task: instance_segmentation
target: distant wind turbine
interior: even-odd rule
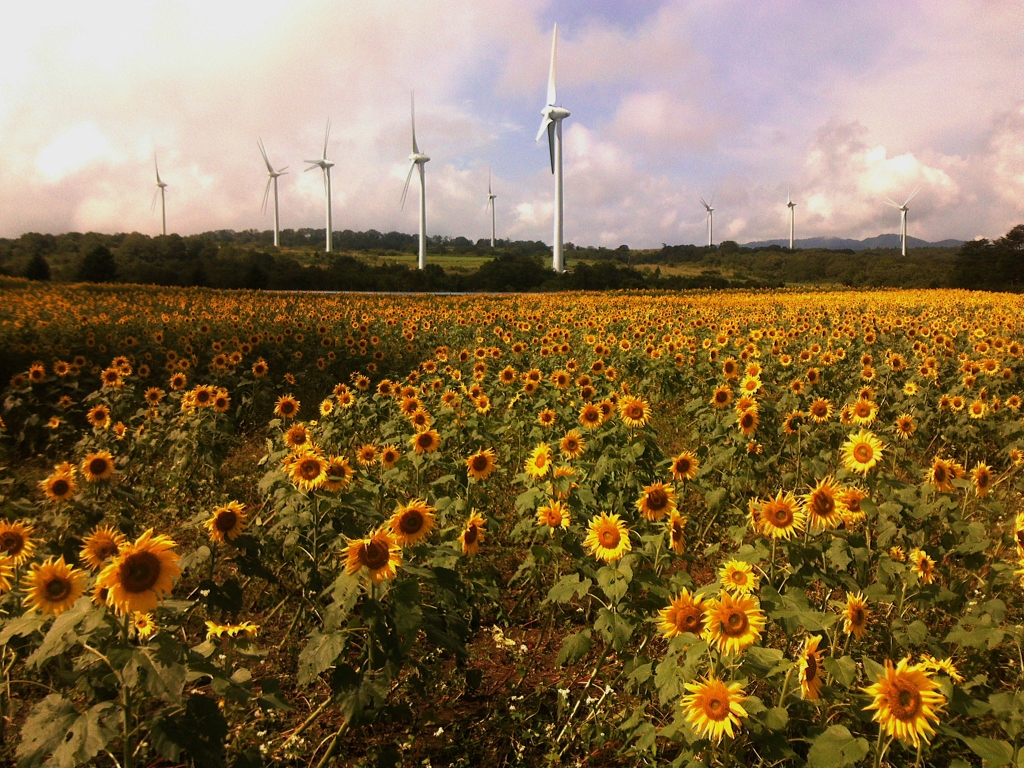
[[[535,141],[539,141],[547,130],[552,173],[555,178],[554,219],[553,269],[557,272],[564,272],[563,239],[563,193],[562,170],[562,138],[561,125],[563,120],[571,114],[568,110],[556,105],[556,65],[557,43],[557,24],[554,25],[546,107],[541,112],[543,119]]]
[[[791,200],[791,195],[788,190],[787,195],[787,207],[789,208],[790,218],[790,242],[789,246],[790,250],[794,250],[795,218],[795,208],[797,204]]]
[[[497,195],[492,192],[491,183],[491,173],[489,168],[488,179],[488,204],[490,208],[491,216],[491,239],[490,244],[493,249],[495,246],[495,220],[494,201]]]
[[[714,209],[711,204],[713,201],[713,194],[710,202],[706,202],[703,198],[700,198],[700,202],[705,208],[707,212],[708,238],[708,247],[713,247],[713,213]]]
[[[332,210],[331,189],[330,168],[335,164],[327,159],[327,149],[331,124],[328,118],[322,157],[320,160],[308,160],[304,161],[311,166],[304,170],[309,171],[315,167],[319,167],[323,170],[326,199],[326,252],[331,252],[332,248]],[[276,200],[276,182],[275,184],[275,202]]]
[[[166,222],[165,188],[169,185],[162,181],[160,177],[156,154],[154,154],[154,163],[156,174],[156,184],[161,202],[162,214],[162,233],[165,237],[167,233]],[[155,192],[152,207],[155,207],[156,199],[157,194]]]
[[[416,140],[415,125],[414,92],[411,99],[412,147],[412,152],[409,157],[410,165],[401,200],[401,207],[404,211],[404,205],[414,169],[419,168],[420,194],[419,235],[418,268],[423,271],[426,267],[426,217],[425,194],[425,182],[424,165],[431,159],[420,151]]]
[[[906,200],[902,206],[896,203],[887,196],[886,203],[901,211],[901,243],[902,255],[906,257],[907,249],[907,220],[908,204],[916,195],[920,189],[919,185]]]
[[[274,197],[274,246],[279,248],[279,213],[278,190],[278,177],[284,174],[288,166],[275,170],[271,164],[261,138],[257,141],[268,172],[268,180],[263,200],[262,210],[265,212],[267,207],[271,185],[273,185]]]

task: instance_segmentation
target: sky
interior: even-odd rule
[[[322,171],[303,162],[320,157],[329,118],[334,230],[418,231],[418,189],[412,188],[403,211],[399,204],[411,153],[410,94],[415,91],[417,140],[426,155],[427,234],[488,238],[487,185],[490,171],[498,238],[552,241],[553,184],[545,139],[535,142],[545,102],[553,26],[558,23],[557,101],[572,113],[564,122],[565,239],[579,245],[646,248],[707,241],[706,215],[699,198],[713,199],[715,240],[753,241],[788,237],[787,193],[796,203],[796,236],[868,237],[898,230],[900,213],[884,201],[902,202],[919,186],[909,210],[909,234],[926,240],[996,238],[1024,220],[1024,5],[1017,0],[849,0],[408,0],[311,0],[22,2],[5,11],[6,41],[0,49],[0,238],[28,232],[160,232],[153,155],[166,187],[168,230],[183,235],[218,229],[272,229],[272,206],[261,210],[268,175],[256,142],[261,137],[274,166],[289,166],[279,186],[282,228],[324,227],[325,203]]]

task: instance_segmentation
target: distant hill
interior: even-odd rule
[[[884,234],[862,240],[831,237],[823,237],[800,239],[795,239],[795,247],[801,249],[827,249],[832,250],[849,249],[857,251],[879,248],[900,248],[900,238],[898,234]],[[964,240],[948,239],[936,242],[930,242],[909,236],[907,242],[908,248],[934,247],[953,248],[961,246]],[[745,243],[740,247],[749,248],[760,248],[776,245],[788,248],[789,243],[788,239],[775,239],[777,240],[760,241]]]

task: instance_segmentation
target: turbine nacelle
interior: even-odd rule
[[[423,153],[415,152],[410,154],[408,158],[412,164],[420,164],[428,162],[431,158]]]

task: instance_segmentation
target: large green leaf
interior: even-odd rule
[[[1014,747],[1007,741],[983,737],[975,737],[973,738],[963,738],[964,743],[977,755],[982,758],[984,768],[1001,768],[1008,765],[1012,762],[1014,754]]]
[[[556,663],[558,665],[571,664],[576,662],[588,653],[593,644],[591,637],[591,631],[589,628],[580,632],[567,636],[563,641]]]
[[[78,713],[71,702],[59,694],[51,694],[36,705],[22,728],[22,740],[17,749],[18,765],[27,768],[42,766],[49,768],[73,768],[89,761],[99,753],[117,732],[117,707],[111,702],[104,702],[96,705],[83,714]]]
[[[332,666],[345,647],[347,635],[340,632],[334,632],[323,634],[314,630],[310,635],[307,643],[299,654],[298,665],[298,685],[303,686],[308,685],[312,682],[323,672]]]
[[[868,755],[870,748],[868,740],[862,737],[854,737],[846,727],[839,725],[834,725],[814,739],[807,757],[807,768],[842,768],[856,763]]]

